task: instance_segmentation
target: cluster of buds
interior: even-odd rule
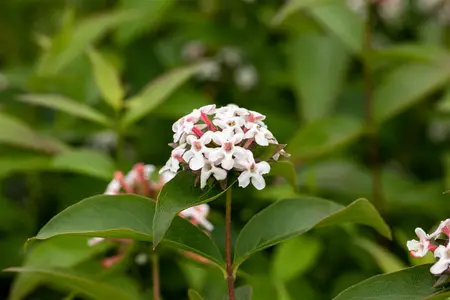
[[[181,118],[173,124],[172,129],[174,131],[171,157],[159,173],[167,176],[174,176],[180,168],[190,170],[199,176],[201,189],[205,187],[210,176],[223,183],[228,176],[228,172],[237,172],[239,185],[245,188],[251,182],[256,189],[261,190],[265,188],[265,181],[263,175],[270,172],[270,166],[267,161],[261,160],[254,155],[256,149],[273,145],[275,150],[271,153],[272,159],[277,160],[281,155],[289,156],[283,149],[285,145],[280,145],[264,123],[265,116],[257,112],[241,108],[233,104],[218,108],[214,105],[208,105],[194,110],[189,114]]]
[[[123,192],[127,194],[139,194],[150,198],[155,199],[164,184],[173,178],[170,173],[159,176],[158,181],[151,180],[151,176],[155,169],[154,165],[145,165],[138,162],[129,173],[125,175],[119,171],[115,172],[113,180],[108,185],[104,194],[111,195],[121,194]],[[213,226],[206,218],[209,212],[209,208],[208,204],[203,204],[186,209],[180,212],[179,216],[188,220],[195,225],[201,225],[205,230],[206,235],[213,230]],[[102,262],[103,267],[108,268],[112,266],[123,258],[125,251],[127,245],[133,242],[131,239],[121,238],[106,239],[112,241],[119,243],[118,254],[104,259]],[[88,240],[88,244],[91,246],[95,245],[105,240],[105,238],[94,237]],[[186,255],[201,262],[206,262],[208,261],[204,258],[192,253],[185,252]],[[147,261],[143,258],[145,254],[138,254],[136,261],[141,263]]]
[[[428,252],[432,252],[437,260],[437,262],[431,267],[430,272],[435,275],[440,275],[449,270],[450,264],[450,219],[443,220],[433,233],[428,234],[421,228],[416,228],[415,232],[419,239],[419,241],[415,240],[411,240],[407,242],[407,247],[413,257],[424,257]],[[445,237],[442,240],[441,237]]]

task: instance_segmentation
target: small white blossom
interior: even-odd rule
[[[235,70],[235,77],[234,79],[237,86],[242,90],[246,91],[252,89],[257,83],[258,79],[258,75],[256,70],[253,66],[249,65],[245,66],[243,66]]]
[[[205,132],[200,138],[194,137],[196,136],[191,135],[187,137],[188,144],[191,144],[191,149],[185,152],[183,156],[184,160],[189,163],[189,167],[193,170],[199,170],[204,166],[205,162],[205,155],[209,155],[210,149],[205,146],[210,143],[212,139],[212,132]]]
[[[267,162],[263,161],[258,163],[252,162],[248,162],[247,167],[246,165],[246,170],[242,172],[238,178],[239,186],[244,188],[248,186],[250,181],[256,189],[261,190],[265,188],[265,181],[262,175],[266,174],[270,172],[270,166]]]
[[[221,72],[221,68],[218,62],[215,61],[211,61],[211,62],[204,64],[199,70],[196,75],[197,79],[202,80],[216,81],[220,78]]]
[[[202,204],[197,206],[191,207],[187,209],[180,212],[180,216],[184,218],[189,218],[190,220],[194,225],[199,224],[209,231],[212,231],[214,227],[213,226],[206,218],[209,213],[209,205],[205,204]]]
[[[431,239],[432,238],[437,238],[442,234],[446,234],[444,235],[450,236],[450,219],[445,219],[447,220],[442,221],[438,227],[433,233],[429,235]]]
[[[380,16],[385,20],[389,22],[393,22],[397,20],[404,12],[406,8],[407,3],[405,1],[407,0],[383,0],[385,1],[380,1],[378,5],[380,13]]]
[[[407,247],[413,257],[423,257],[427,254],[430,249],[430,237],[426,234],[424,230],[420,228],[416,228],[415,231],[419,239],[419,241],[415,240],[411,240],[407,242]]]
[[[221,146],[221,148],[216,148],[210,152],[209,159],[214,163],[220,164],[224,169],[229,170],[233,168],[234,164],[234,157],[239,155],[243,153],[245,149],[241,147],[235,145],[241,142],[244,136],[241,132],[234,135],[229,135],[226,133],[218,132],[212,136],[215,143]]]
[[[188,61],[193,61],[198,59],[205,55],[206,49],[205,45],[202,42],[198,41],[191,41],[182,47],[182,58]]]
[[[440,259],[430,268],[430,272],[435,275],[439,275],[448,270],[450,262],[450,250],[449,248],[442,245],[438,246],[434,253],[435,257]]]
[[[221,61],[225,64],[230,67],[235,67],[242,63],[242,58],[241,54],[239,50],[233,47],[223,47],[219,52],[218,56]]]
[[[135,262],[136,264],[141,266],[146,264],[148,261],[148,255],[145,253],[142,253],[138,254],[135,258]]]
[[[173,175],[182,165],[185,170],[189,170],[196,174],[202,189],[207,185],[207,181],[213,177],[224,184],[229,172],[238,172],[239,186],[246,187],[251,183],[258,189],[263,189],[265,185],[264,175],[270,171],[269,164],[258,157],[254,157],[252,150],[256,147],[265,147],[273,144],[277,145],[271,158],[277,160],[280,155],[289,156],[283,149],[285,145],[279,145],[277,140],[269,130],[264,122],[266,117],[262,114],[232,104],[223,107],[216,108],[215,105],[204,106],[179,119],[172,127],[174,133],[174,143],[170,144],[175,149],[166,165],[160,171],[160,175],[168,172]]]
[[[88,245],[91,246],[93,246],[99,243],[104,241],[105,239],[106,238],[95,237],[94,238],[90,238],[88,241]]]

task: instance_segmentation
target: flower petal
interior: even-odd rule
[[[249,171],[244,171],[239,175],[238,179],[239,187],[243,187],[244,188],[248,186],[250,182],[250,179],[251,175]]]
[[[256,189],[260,190],[264,189],[266,185],[263,176],[258,174],[254,174],[251,179],[253,185]]]

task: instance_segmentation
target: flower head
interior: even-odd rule
[[[265,181],[262,175],[270,173],[270,166],[267,161],[256,154],[263,147],[272,147],[267,151],[273,151],[271,159],[277,160],[280,155],[289,156],[283,149],[285,145],[279,145],[277,141],[264,122],[266,117],[260,113],[242,108],[233,104],[218,108],[214,105],[204,106],[179,119],[172,127],[174,134],[174,141],[171,145],[175,148],[165,167],[159,172],[163,174],[170,173],[173,177],[180,168],[189,170],[199,176],[201,189],[205,187],[209,178],[214,178],[219,181],[225,180],[230,172],[234,172],[239,177],[239,187],[246,187],[251,183],[258,189],[264,189]]]

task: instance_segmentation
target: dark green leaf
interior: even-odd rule
[[[125,92],[120,81],[120,77],[116,68],[109,62],[98,52],[92,48],[88,52],[89,57],[92,65],[96,83],[99,89],[103,99],[112,107],[117,111],[122,107],[122,103],[124,96]]]
[[[294,236],[300,235],[314,228],[332,225],[336,225],[348,223],[353,223],[371,226],[384,236],[390,238],[391,234],[390,229],[370,202],[365,199],[359,199],[345,207],[339,204],[323,199],[311,197],[300,197],[302,198],[287,199],[281,200],[269,206],[257,214],[244,226],[237,239],[235,249],[235,260],[234,264],[236,268],[246,259],[254,253],[274,245]]]
[[[273,175],[280,176],[286,179],[286,180],[291,186],[294,191],[297,191],[297,181],[295,168],[292,162],[288,161],[276,161],[270,163],[271,169],[269,175]]]
[[[189,300],[203,300],[203,297],[196,291],[192,289],[190,289],[189,288],[188,293]]]
[[[0,132],[0,143],[21,147],[37,150],[49,153],[56,153],[68,148],[60,142],[52,140],[48,138],[41,136],[19,120],[11,116],[4,114],[0,113],[0,128],[4,128]]]
[[[293,88],[295,92],[299,110],[303,121],[309,122],[329,116],[334,108],[334,103],[344,81],[349,61],[349,57],[342,43],[333,38],[316,34],[312,34],[306,35],[304,34],[297,37],[290,43],[289,60]]]
[[[45,267],[37,268],[39,267],[25,267],[21,268],[11,268],[4,270],[8,272],[15,272],[28,274],[39,275],[43,280],[52,282],[53,284],[86,296],[92,299],[101,300],[109,299],[126,300],[135,300],[139,299],[138,295],[129,294],[127,291],[123,290],[116,285],[109,285],[99,281],[88,279],[68,269],[59,268],[57,269],[49,269]]]
[[[54,217],[41,229],[33,240],[40,240],[62,235],[77,235],[99,237],[130,238],[145,241],[153,241],[152,221],[155,213],[155,203],[147,198],[135,195],[100,195],[85,199],[69,207]],[[216,246],[209,237],[199,229],[182,218],[176,217],[162,242],[172,246],[196,253],[207,258],[221,266],[222,258]]]
[[[70,171],[104,179],[108,181],[112,179],[115,168],[114,164],[111,158],[104,154],[93,150],[85,149],[78,149],[76,150],[68,151],[58,155],[52,160],[52,167],[57,170]]]
[[[47,170],[51,169],[51,162],[52,158],[47,156],[28,155],[20,156],[15,157],[15,156],[0,159],[0,178],[8,175],[15,172],[21,172],[36,171]]]
[[[286,19],[290,16],[299,11],[307,8],[317,6],[315,5],[320,5],[329,1],[337,1],[335,0],[290,0],[285,3],[277,13],[272,20],[272,26],[276,26],[280,24]]]
[[[377,123],[382,123],[411,106],[446,83],[450,78],[450,69],[447,65],[443,64],[436,65],[420,64],[415,63],[401,66],[391,72],[385,77],[383,82],[379,86],[375,88],[374,95],[374,118]]]
[[[439,46],[434,45],[420,44],[400,44],[387,48],[375,50],[375,57],[385,60],[386,59],[392,59],[396,61],[400,60],[410,61],[414,60],[415,61],[425,63],[436,63],[444,59],[449,57],[449,53],[443,48]]]
[[[359,120],[344,116],[335,116],[328,119],[323,119],[306,125],[299,130],[288,144],[287,148],[287,152],[291,154],[293,160],[304,160],[323,155],[329,152],[334,151],[339,147],[349,143],[357,138],[363,131],[363,125]]]
[[[155,248],[163,238],[171,225],[172,221],[180,211],[193,206],[212,201],[220,196],[224,194],[225,190],[219,190],[216,183],[212,186],[207,186],[202,190],[199,185],[195,185],[196,180],[196,176],[187,171],[181,171],[174,178],[164,185],[159,194],[156,206],[156,210],[153,221],[153,244]],[[229,184],[228,185],[227,189],[232,187],[233,183]]]
[[[19,97],[18,98],[20,101],[49,108],[53,109],[87,120],[106,126],[110,126],[110,121],[106,116],[94,109],[84,104],[60,95],[50,94],[26,94]]]
[[[88,238],[84,237],[64,236],[60,236],[44,241],[37,242],[29,248],[23,267],[28,268],[72,267],[92,257],[105,249],[105,247],[87,247]],[[10,292],[10,300],[17,300],[22,299],[43,282],[43,278],[37,274],[27,273],[20,273],[15,279]]]
[[[429,273],[430,265],[423,265],[410,268],[397,272],[380,275],[375,276],[351,287],[341,293],[332,300],[348,300],[352,299],[365,300],[373,299],[388,300],[408,299],[409,300],[422,300],[436,292],[432,287],[436,279]]]
[[[194,65],[173,70],[149,83],[149,85],[127,102],[128,110],[125,114],[122,125],[126,127],[137,121],[143,117],[165,100],[179,87],[207,63],[199,63]]]

